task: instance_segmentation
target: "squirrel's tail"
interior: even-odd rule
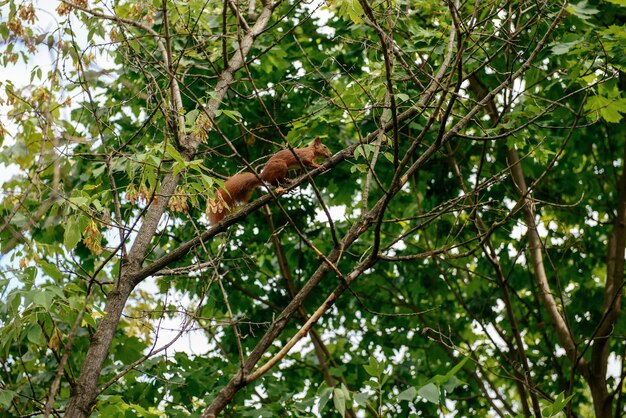
[[[235,205],[239,203],[245,203],[249,200],[254,189],[263,183],[255,174],[248,172],[243,172],[228,178],[224,184],[224,188],[219,188],[216,193],[214,199],[209,202],[207,212],[211,224],[214,225],[220,221],[226,216],[231,213]]]

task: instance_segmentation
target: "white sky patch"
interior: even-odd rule
[[[400,240],[392,245],[389,252],[387,253],[390,255],[395,255],[397,251],[398,253],[407,249],[407,247],[406,243],[402,240]]]
[[[498,348],[503,351],[508,351],[508,348],[505,341],[502,339],[492,324],[487,324],[486,328],[487,332],[490,337],[495,343]]]
[[[502,351],[507,352],[508,348],[505,341],[501,338],[495,328],[492,324],[488,324],[484,327],[480,325],[477,321],[472,321],[472,329],[477,336],[483,336],[487,339],[487,334],[490,338],[490,341],[478,339],[473,343],[473,348],[475,349],[481,345],[486,343],[490,345],[492,344],[491,341]]]
[[[598,220],[597,222],[598,215],[597,212],[594,212],[594,217],[586,217],[584,221],[586,225],[587,225],[593,228],[594,226],[595,228],[598,224]]]
[[[189,330],[182,334],[171,346],[166,349],[167,354],[182,351],[194,355],[204,355],[210,347],[209,342],[204,330],[192,325]],[[171,318],[164,316],[161,321],[157,320],[152,321],[153,326],[159,325],[158,332],[154,337],[154,341],[155,349],[165,346],[175,339],[186,320],[185,315],[181,313]],[[177,291],[171,291],[167,298],[173,300],[177,300],[176,304],[181,312],[195,303],[190,299],[188,295]],[[154,294],[159,294],[159,290],[154,277],[149,277],[141,283],[141,289]]]
[[[346,206],[330,206],[327,207],[331,217],[334,220],[340,220],[345,219],[346,215]],[[316,212],[314,220],[317,222],[328,222],[328,217],[325,211],[320,207]]]
[[[305,2],[302,3],[305,9],[312,13],[311,14],[312,18],[316,20],[319,24],[317,31],[322,34],[332,37],[335,35],[335,30],[327,25],[328,21],[332,19],[335,15],[327,5],[331,3],[324,0],[316,0],[309,3]]]
[[[524,79],[518,78],[513,81],[513,86],[512,90],[514,94],[515,99],[513,103],[511,104],[514,106],[518,104],[525,99],[523,93],[525,89],[526,83]]]
[[[26,53],[29,59],[27,63],[20,57],[15,64],[9,64],[5,67],[0,67],[0,79],[3,83],[0,89],[0,98],[6,101],[7,97],[4,87],[9,83],[13,85],[16,91],[25,89],[30,90],[40,86],[48,88],[50,84],[47,75],[50,71],[54,70],[56,57],[52,51],[45,45],[38,45],[34,54]],[[54,32],[59,25],[60,19],[55,10],[59,3],[42,1],[36,3],[36,10],[37,20],[33,27],[36,33],[42,31]],[[4,142],[0,148],[0,152],[6,152],[6,147],[15,144],[19,129],[7,116],[12,107],[4,104],[0,109],[0,121],[7,132]],[[87,42],[87,28],[76,18],[72,17],[72,28],[75,32],[75,39],[80,50],[87,50],[90,46]],[[0,185],[7,181],[13,176],[20,173],[19,165],[13,164],[5,165],[0,163]],[[95,65],[100,68],[113,68],[115,64],[106,53],[96,56]],[[62,107],[61,111],[62,119],[69,120],[72,108]],[[31,73],[37,68],[41,70],[43,81],[35,77],[31,82]],[[3,19],[8,18],[9,12],[8,6],[0,7],[0,13]],[[24,49],[22,42],[16,42],[13,51],[17,52]],[[62,88],[58,97],[60,103],[66,98],[66,93]],[[72,65],[67,57],[66,61],[58,64],[58,68],[62,69],[63,65]],[[97,90],[94,94],[94,100],[98,100]]]
[[[616,356],[614,352],[609,354],[607,370],[607,378],[611,377],[619,381],[621,374],[622,365],[621,364],[621,359]]]
[[[519,223],[517,223],[513,228],[511,231],[512,232],[508,235],[514,240],[520,240],[525,236],[527,232],[527,228],[525,224]]]
[[[30,56],[31,62],[27,64],[21,58],[14,64],[9,64],[5,67],[0,67],[0,79],[3,83],[0,89],[0,97],[5,103],[8,98],[4,88],[10,81],[17,90],[31,85],[30,76],[31,70],[37,65],[45,75],[53,68],[52,58],[39,47],[35,55]],[[7,131],[0,152],[6,152],[6,147],[14,144],[16,135],[18,130],[16,125],[7,117],[8,112],[12,109],[12,106],[6,105],[0,105],[0,122]],[[13,176],[19,173],[19,166],[16,164],[5,165],[0,163],[0,185],[8,180]],[[3,19],[8,13],[5,6],[2,10]],[[16,47],[14,51],[20,48]],[[4,48],[4,44],[0,47]]]

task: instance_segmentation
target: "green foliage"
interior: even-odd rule
[[[225,96],[217,95],[231,62],[236,62],[246,34],[262,11],[263,2],[235,2],[224,11],[224,2],[183,1],[144,1],[88,1],[91,14],[61,3],[33,2],[34,22],[28,2],[0,1],[0,64],[7,75],[27,69],[23,82],[7,77],[0,80],[2,112],[0,134],[2,178],[0,216],[0,417],[42,414],[59,374],[52,409],[65,412],[79,377],[124,277],[142,272],[164,257],[179,255],[140,281],[129,296],[100,372],[92,417],[198,417],[242,368],[273,323],[285,325],[247,372],[252,372],[280,350],[318,308],[324,311],[312,330],[270,372],[238,388],[222,412],[226,417],[441,416],[501,416],[540,412],[555,417],[570,409],[579,416],[591,415],[599,401],[593,398],[581,363],[592,361],[596,341],[607,341],[606,354],[623,361],[624,322],[620,310],[608,335],[596,338],[605,310],[610,240],[619,222],[620,182],[624,166],[626,95],[626,4],[622,0],[570,2],[561,15],[557,2],[488,2],[475,9],[474,3],[335,0],[314,5],[291,1],[277,2],[267,27],[255,36],[244,66],[232,74]],[[227,176],[261,167],[279,148],[305,146],[318,135],[333,152],[349,156],[226,229],[199,243],[210,227],[206,213]],[[511,178],[511,149],[518,153],[541,243],[540,249],[549,287],[582,361],[576,365],[565,355],[539,286],[519,184]],[[290,317],[279,321],[281,313],[318,270],[331,266]],[[606,380],[614,415],[624,414],[621,380]],[[150,232],[145,234],[152,210],[163,208]],[[172,175],[178,182],[169,195],[163,186]],[[345,247],[339,242],[356,230],[359,235]],[[145,257],[132,258],[144,237]],[[44,65],[39,55],[53,56],[53,66]],[[171,50],[171,65],[166,67],[164,51]],[[252,199],[268,193],[261,187]],[[341,295],[326,304],[333,291]]]
[[[571,395],[567,397],[564,396],[564,393],[560,393],[556,398],[552,404],[542,409],[542,417],[549,417],[556,416],[563,411],[574,395]]]

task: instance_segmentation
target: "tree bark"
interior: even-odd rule
[[[105,309],[106,313],[93,336],[79,377],[73,390],[70,400],[66,409],[65,416],[69,418],[82,417],[88,417],[95,402],[98,391],[97,383],[100,372],[108,355],[110,346],[126,302],[133,288],[128,281],[121,281],[118,287],[109,293]]]

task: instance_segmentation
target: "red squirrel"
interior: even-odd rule
[[[311,168],[320,167],[314,161],[319,158],[327,158],[331,156],[331,152],[327,146],[321,143],[320,137],[316,137],[312,145],[302,148],[288,149],[282,150],[271,156],[258,176],[250,172],[245,172],[229,177],[224,184],[223,188],[219,188],[216,193],[215,199],[209,202],[208,215],[211,224],[215,225],[231,212],[236,203],[246,203],[250,198],[254,189],[265,182],[275,186],[287,179],[289,170],[296,170],[304,166]]]

